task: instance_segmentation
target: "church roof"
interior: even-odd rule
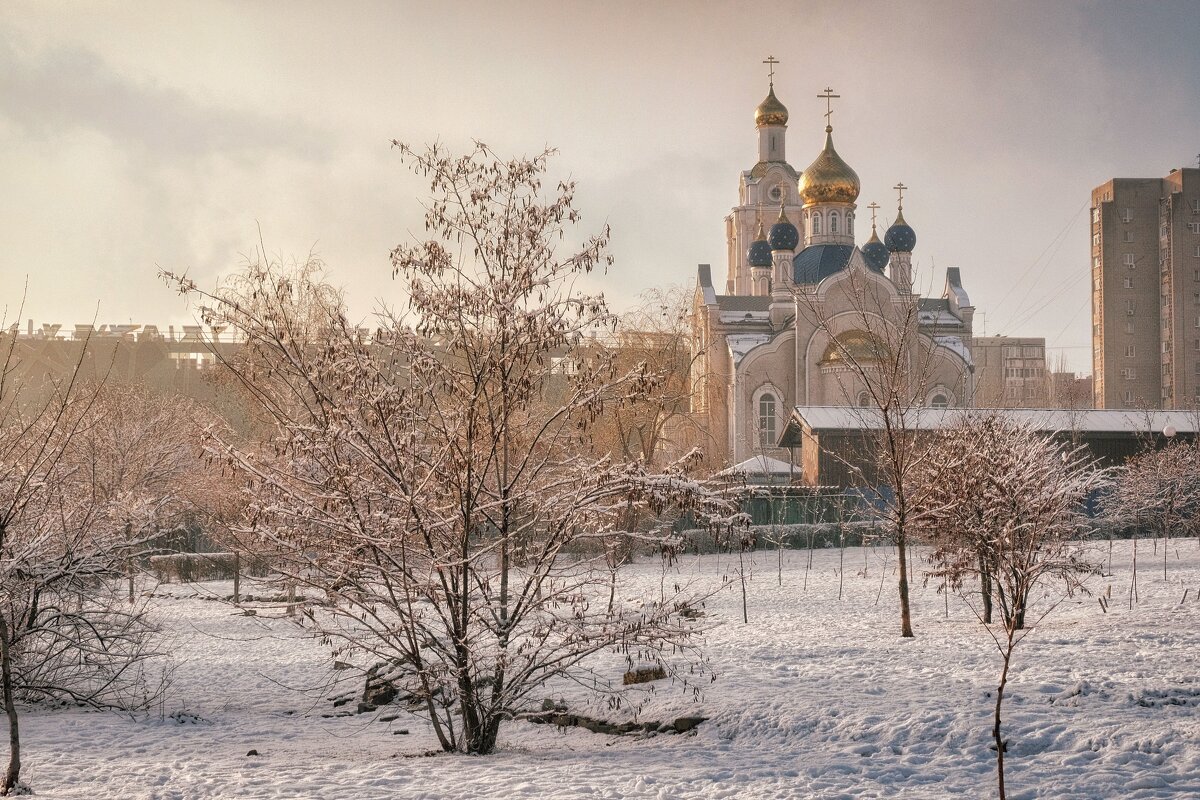
[[[791,178],[798,178],[799,174],[787,161],[759,161],[750,171],[751,178],[760,178],[766,174],[769,168],[773,165],[779,165]]]
[[[801,285],[818,283],[827,277],[845,268],[849,262],[853,249],[852,245],[832,244],[809,245],[793,258],[793,274],[795,283]]]
[[[921,324],[927,326],[944,326],[957,327],[962,325],[962,320],[951,306],[950,301],[946,298],[923,298],[918,298],[918,319]]]
[[[742,312],[768,312],[771,299],[769,296],[749,296],[727,295],[718,295],[716,299],[721,311]]]

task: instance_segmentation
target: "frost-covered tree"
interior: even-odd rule
[[[937,360],[942,356],[933,340],[919,332],[920,310],[916,294],[894,295],[859,269],[847,269],[844,278],[849,308],[826,309],[818,285],[796,287],[796,313],[823,333],[838,368],[830,373],[839,385],[845,406],[862,421],[863,436],[860,452],[830,451],[852,474],[896,546],[898,561],[898,586],[901,636],[913,637],[909,592],[910,568],[908,550],[916,520],[914,508],[924,504],[917,494],[921,486],[910,479],[927,456],[921,433],[925,402]],[[853,331],[853,339],[841,335]]]
[[[1148,448],[1129,459],[1116,476],[1112,490],[1105,500],[1105,510],[1114,523],[1128,525],[1147,524],[1163,542],[1163,576],[1167,575],[1167,544],[1173,535],[1200,535],[1200,448],[1194,442],[1170,441],[1159,449]]]
[[[1004,772],[1005,742],[1001,734],[1001,710],[1014,650],[1028,632],[1028,616],[1035,588],[1054,583],[1040,609],[1039,621],[1071,593],[1082,588],[1082,579],[1096,569],[1084,556],[1077,539],[1089,529],[1083,505],[1091,494],[1105,485],[1109,476],[1085,455],[1086,451],[1035,432],[1031,427],[995,416],[977,417],[964,414],[958,425],[940,434],[933,442],[923,467],[913,475],[914,485],[920,487],[923,506],[917,509],[921,532],[934,544],[932,575],[945,578],[951,586],[960,586],[967,576],[985,573],[1002,615],[1000,630],[986,626],[1003,660],[994,709],[993,727],[1000,798],[1005,797]]]
[[[252,266],[238,287],[206,296],[187,280],[175,278],[183,291],[202,296],[207,322],[233,326],[262,357],[230,365],[275,423],[275,438],[264,448],[248,448],[215,435],[210,447],[251,483],[250,523],[243,533],[276,552],[287,578],[325,592],[334,603],[308,611],[307,621],[335,643],[336,655],[423,707],[444,750],[492,752],[502,722],[527,709],[547,681],[566,680],[605,690],[613,676],[595,669],[593,655],[609,649],[672,666],[672,658],[695,652],[686,590],[634,601],[611,596],[603,546],[632,506],[656,512],[678,506],[728,524],[738,514],[688,475],[692,455],[656,474],[640,462],[588,456],[589,433],[607,409],[642,396],[652,384],[644,365],[617,371],[603,349],[586,346],[590,331],[612,330],[615,319],[600,296],[584,295],[577,287],[608,264],[607,229],[559,253],[561,242],[575,242],[574,184],[564,181],[548,196],[542,191],[550,154],[503,160],[482,144],[460,157],[435,146],[421,152],[397,144],[407,164],[431,183],[425,218],[429,240],[397,246],[391,260],[409,298],[403,314],[381,314],[371,333],[349,324],[338,296],[307,272],[290,273],[269,263]],[[637,534],[644,542],[669,546],[669,531],[660,526]]]
[[[0,795],[21,791],[20,705],[43,700],[126,710],[145,706],[162,686],[148,677],[144,667],[155,653],[155,630],[142,603],[121,592],[122,579],[153,533],[155,522],[170,501],[170,489],[158,453],[174,460],[178,446],[197,460],[196,438],[181,443],[181,433],[147,429],[156,417],[143,407],[129,416],[119,435],[114,435],[112,397],[102,388],[77,385],[78,365],[65,380],[40,387],[27,397],[10,381],[0,381],[0,687],[9,730],[9,760]],[[2,374],[9,375],[14,351],[10,340]]]

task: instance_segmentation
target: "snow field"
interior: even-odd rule
[[[437,746],[425,723],[393,707],[379,713],[400,718],[386,723],[369,714],[332,718],[332,682],[344,675],[331,670],[326,648],[270,606],[251,617],[202,596],[230,594],[229,583],[158,586],[155,603],[170,633],[177,670],[169,699],[155,718],[135,720],[116,714],[34,710],[23,717],[24,778],[42,798],[354,798],[927,798],[995,796],[990,716],[1001,662],[991,639],[962,599],[922,584],[919,558],[912,590],[915,640],[900,638],[893,550],[882,547],[814,550],[785,552],[781,585],[777,583],[775,551],[755,552],[748,584],[749,625],[741,622],[741,592],[736,583],[712,596],[704,608],[708,659],[717,677],[698,699],[678,685],[660,681],[639,714],[642,720],[668,720],[688,714],[710,717],[694,734],[615,737],[516,721],[502,730],[500,752],[491,757],[421,755]],[[1093,595],[1066,599],[1017,649],[1005,704],[1008,789],[1012,798],[1200,798],[1200,548],[1193,539],[1170,542],[1167,580],[1149,539],[1139,542],[1138,603],[1129,610],[1130,542],[1113,545],[1113,573],[1089,581]],[[684,558],[666,578],[712,588],[737,575],[737,555]],[[622,571],[621,596],[657,595],[662,568],[649,559]],[[565,697],[574,712],[621,719],[571,685],[547,687],[546,697]],[[1095,544],[1095,559],[1107,563],[1108,543]],[[1111,584],[1112,597],[1106,613],[1097,600]],[[624,661],[613,655],[610,667],[618,682]],[[645,685],[624,690],[643,697]]]

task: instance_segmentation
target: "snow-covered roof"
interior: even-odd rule
[[[759,333],[747,334],[726,335],[725,340],[735,365],[739,364],[748,352],[754,348],[770,340],[770,335]]]
[[[799,467],[765,455],[760,454],[730,467],[720,472],[717,476],[726,476],[738,473],[749,475],[771,475],[792,474],[799,475],[803,470]]]
[[[949,349],[957,355],[968,365],[973,365],[973,361],[969,349],[965,344],[960,337],[948,335],[935,335],[933,338],[934,342],[939,346]]]
[[[703,293],[704,301],[705,305],[712,305],[716,303],[716,295],[715,290],[712,284],[711,271],[711,266],[708,264],[698,264],[698,284]]]
[[[959,308],[971,307],[971,302],[966,292],[962,286],[960,268],[956,267],[948,267],[946,275],[946,288],[944,294],[948,299],[953,297],[955,306]]]
[[[1022,424],[1029,424],[1035,430],[1046,433],[1064,432],[1130,434],[1143,433],[1162,433],[1168,426],[1183,434],[1195,434],[1200,426],[1200,415],[1187,411],[1155,411],[1107,409],[1052,409],[1030,408],[1015,409],[957,408],[921,408],[908,409],[906,427],[911,430],[937,430],[952,426],[963,416],[1000,416]],[[822,406],[802,406],[794,408],[788,427],[799,421],[812,430],[873,430],[880,428],[881,416],[878,409],[869,408]]]

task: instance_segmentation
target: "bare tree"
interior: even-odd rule
[[[643,463],[586,457],[589,432],[608,407],[647,391],[647,369],[618,372],[605,355],[585,346],[589,331],[611,329],[615,321],[601,297],[582,295],[573,286],[581,276],[608,265],[606,229],[565,256],[555,250],[579,219],[571,182],[561,182],[550,198],[541,193],[550,151],[528,158],[502,159],[479,143],[467,156],[452,156],[436,145],[422,152],[396,145],[413,171],[431,181],[425,224],[431,240],[395,248],[391,261],[408,292],[407,314],[382,314],[372,335],[349,324],[338,297],[321,284],[268,263],[254,266],[240,289],[205,295],[186,279],[168,275],[184,292],[201,297],[207,322],[233,326],[265,357],[252,366],[230,365],[274,422],[277,434],[267,448],[250,448],[214,435],[210,448],[253,484],[250,524],[243,533],[280,553],[287,578],[326,592],[335,603],[306,611],[306,621],[335,642],[335,653],[424,707],[443,749],[488,754],[495,746],[501,723],[528,708],[535,692],[550,680],[574,680],[605,691],[611,678],[592,666],[591,656],[607,648],[672,666],[673,654],[697,654],[686,609],[695,599],[683,588],[652,602],[604,601],[611,591],[602,546],[631,505],[655,512],[682,506],[726,523],[738,514],[688,475],[694,453],[656,474]],[[640,535],[647,543],[666,542],[669,532],[659,527]]]
[[[1163,578],[1167,577],[1167,546],[1172,535],[1177,533],[1200,534],[1200,449],[1195,442],[1172,441],[1159,449],[1148,448],[1129,459],[1121,469],[1112,491],[1105,500],[1106,512],[1113,523],[1125,525],[1147,523],[1163,543]]]
[[[154,700],[156,688],[146,682],[145,663],[155,655],[155,630],[142,603],[126,603],[119,593],[119,578],[147,540],[145,523],[158,515],[160,487],[128,476],[109,482],[117,474],[104,459],[112,442],[103,436],[104,413],[100,387],[80,387],[78,363],[64,381],[51,380],[28,397],[7,379],[17,363],[15,340],[8,340],[0,384],[0,687],[9,729],[10,755],[0,794],[25,791],[21,780],[20,704],[51,700],[102,707],[136,708]]]
[[[924,408],[938,359],[946,357],[937,341],[921,333],[918,297],[913,294],[897,294],[884,286],[884,280],[851,266],[838,275],[847,284],[838,296],[844,299],[845,307],[827,307],[820,285],[797,287],[797,312],[803,320],[825,334],[830,377],[838,382],[842,402],[859,418],[863,432],[862,453],[830,452],[854,475],[896,546],[898,559],[901,636],[913,637],[909,591],[910,572],[909,551],[915,508],[924,506],[910,477],[927,456],[921,436]],[[858,458],[865,454],[867,466]]]
[[[700,354],[692,347],[690,322],[692,287],[675,286],[664,289],[650,289],[641,295],[638,305],[619,317],[614,340],[614,366],[621,372],[644,369],[652,382],[643,393],[631,398],[614,413],[606,414],[596,431],[599,444],[607,444],[625,460],[641,459],[651,466],[678,458],[689,449],[685,443],[699,438],[690,414],[693,389],[690,378],[693,365]]]
[[[1004,758],[1008,746],[1001,732],[1001,711],[1015,648],[1029,632],[1027,617],[1034,588],[1053,580],[1060,590],[1040,607],[1039,622],[1067,596],[1083,588],[1082,579],[1097,569],[1085,559],[1075,540],[1089,528],[1083,512],[1085,500],[1108,481],[1108,474],[1083,454],[1084,450],[1035,433],[1030,427],[996,417],[978,418],[964,416],[958,426],[940,435],[930,449],[929,466],[912,477],[923,485],[922,526],[931,529],[937,543],[930,575],[945,578],[951,586],[961,586],[965,577],[987,569],[1004,620],[1000,630],[986,626],[1001,656],[1002,666],[994,707],[992,732],[997,755],[997,777],[1000,797],[1005,798]],[[971,606],[983,621],[982,611]]]

